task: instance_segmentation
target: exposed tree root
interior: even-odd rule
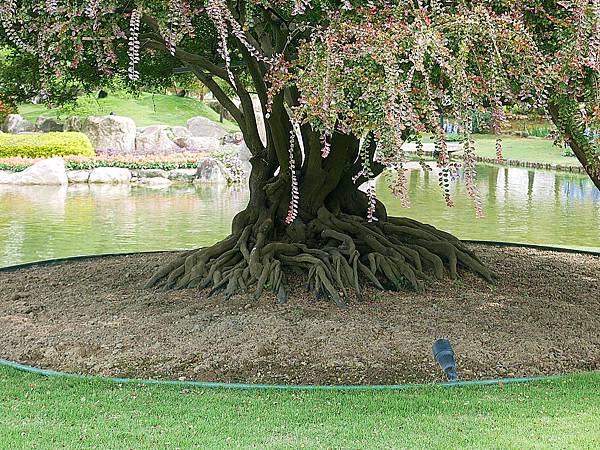
[[[157,271],[147,283],[148,287],[158,286],[168,289],[194,288],[211,289],[211,295],[222,291],[227,299],[236,293],[252,291],[257,300],[266,288],[272,290],[283,304],[287,299],[286,272],[293,270],[307,275],[307,289],[318,297],[326,297],[345,308],[349,289],[361,300],[363,282],[368,281],[380,289],[397,290],[407,288],[423,291],[423,281],[433,278],[442,279],[446,269],[453,280],[457,277],[459,267],[470,270],[492,283],[494,276],[468,248],[457,238],[433,227],[407,218],[389,218],[384,222],[369,223],[362,218],[343,214],[334,215],[322,207],[316,218],[307,224],[296,224],[278,237],[271,220],[246,225],[240,233],[234,234],[212,246],[188,252]]]

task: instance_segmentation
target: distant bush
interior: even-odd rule
[[[88,138],[84,134],[75,132],[54,132],[56,133],[36,134],[0,134],[0,158],[5,158],[17,156],[32,158],[47,158],[55,156],[76,155],[91,156],[95,155],[93,148]]]

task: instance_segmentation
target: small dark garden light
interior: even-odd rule
[[[446,373],[450,381],[456,381],[458,378],[454,353],[451,345],[449,339],[439,339],[434,342],[432,349],[434,357],[442,370]]]

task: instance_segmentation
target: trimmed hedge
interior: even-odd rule
[[[88,138],[84,134],[76,132],[53,132],[42,134],[10,134],[6,133],[0,134],[0,158],[19,156],[33,158],[46,158],[56,156],[74,155],[91,156],[96,155]]]

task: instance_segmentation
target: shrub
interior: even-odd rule
[[[0,134],[0,157],[3,158],[18,156],[32,158],[46,158],[55,156],[76,155],[80,155],[91,156],[95,155],[93,148],[89,140],[84,134],[75,132],[53,132],[55,133],[37,134]]]

